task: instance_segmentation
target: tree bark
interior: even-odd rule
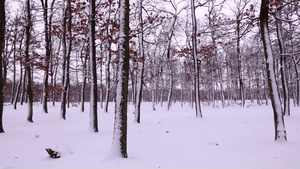
[[[81,96],[80,102],[81,100],[81,112],[84,112],[85,110],[85,90],[86,86],[87,74],[87,62],[88,58],[86,57],[81,57],[81,61],[83,66],[81,67],[83,67],[82,70],[82,79],[81,92],[80,96]],[[81,52],[82,54],[85,47],[84,44],[81,50]]]
[[[269,34],[268,25],[269,0],[262,0],[261,4],[260,15],[260,26],[262,39],[263,43],[264,51],[266,62],[267,79],[268,83],[272,106],[273,110],[274,117],[275,135],[275,141],[280,140],[286,141],[287,139],[285,127],[284,122],[284,116],[281,105],[276,81],[274,63],[274,55],[273,57],[271,42]]]
[[[16,111],[17,107],[17,103],[20,95],[21,86],[22,84],[23,74],[23,69],[22,62],[20,59],[20,76],[16,92],[14,99],[13,106],[14,104],[14,108]]]
[[[110,73],[111,75],[110,70],[111,54],[110,49],[111,51],[110,46],[111,45],[107,45],[109,46],[107,50],[109,50],[108,53],[106,63],[107,61],[106,66],[106,92],[105,99],[104,112],[108,113],[108,110],[109,100],[111,87],[110,82],[111,81],[110,77],[111,79],[110,75]]]
[[[242,74],[241,64],[242,60],[241,56],[240,41],[241,37],[240,32],[241,32],[240,27],[241,22],[239,18],[237,21],[237,52],[238,68],[238,73],[239,89],[241,104],[241,106],[244,107],[245,103],[245,95],[243,79]]]
[[[142,12],[143,4],[142,6],[143,0],[139,0],[138,2],[139,24],[138,38],[139,44],[139,52],[137,65],[138,69],[137,74],[137,84],[135,104],[135,117],[134,121],[138,123],[140,123],[140,117],[141,113],[140,111],[142,99],[143,86],[144,66],[144,46],[143,39],[144,41],[143,28],[143,17]]]
[[[283,96],[283,110],[284,114],[290,115],[290,105],[289,98],[288,85],[286,75],[286,62],[285,47],[282,35],[282,29],[281,12],[279,8],[281,7],[281,4],[278,8],[279,11],[276,11],[275,16],[276,14],[276,29],[278,42],[280,53],[280,70],[282,86]]]
[[[49,72],[49,68],[51,59],[52,43],[51,45],[52,38],[51,31],[52,17],[49,18],[48,15],[48,0],[41,0],[43,11],[44,27],[45,45],[45,52],[44,71],[43,92],[42,102],[43,106],[43,111],[46,113],[48,113],[48,106],[47,104],[49,92],[48,91],[48,86]],[[53,9],[53,7],[55,0],[53,0],[51,4],[51,9]],[[52,13],[52,10],[51,11]]]
[[[102,70],[103,66],[103,62],[102,58],[103,60],[103,56],[101,53],[101,59],[99,63],[100,65],[99,72],[100,70],[99,74],[100,72],[99,77],[100,77],[99,81],[100,79],[99,90],[99,96],[100,108],[103,109],[103,83],[102,76],[103,72]],[[101,42],[100,46],[100,50],[102,54],[103,52],[103,45]]]
[[[96,61],[96,57],[95,38],[95,0],[90,0],[89,13],[89,47],[90,55],[89,53],[90,59],[90,78],[91,76],[90,85],[91,89],[90,90],[90,130],[94,132],[98,132],[98,125],[97,106],[97,76]]]
[[[130,31],[129,22],[129,0],[119,0],[119,25],[120,23],[119,32],[119,63],[117,75],[116,103],[115,110],[115,115],[114,130],[112,148],[114,154],[123,158],[128,158],[127,149],[127,109],[128,89],[129,67],[129,58],[130,54],[129,43],[129,29]]]
[[[61,97],[61,116],[65,121],[66,119],[66,110],[67,98],[67,94],[69,86],[69,80],[70,82],[69,75],[69,71],[70,57],[72,46],[72,36],[71,29],[72,19],[71,0],[66,0],[67,2],[65,9],[65,12],[63,20],[63,29],[64,27],[63,33],[63,37],[62,35],[63,41],[62,39],[63,45],[63,65],[62,67],[63,71],[62,84],[63,91]],[[68,24],[67,22],[68,20]],[[68,39],[67,37],[68,35]]]
[[[195,12],[195,0],[191,0],[191,6],[192,24],[192,49],[193,53],[194,69],[194,90],[195,96],[194,94],[195,99],[195,103],[196,117],[202,118],[202,115],[200,101],[200,96],[199,87],[200,89],[199,80],[199,69],[198,65],[199,63],[197,53],[197,38],[196,40],[197,34],[197,26]]]
[[[16,39],[18,33],[17,30],[17,24],[15,25],[14,36],[15,38],[14,38],[12,46],[13,50],[13,80],[12,84],[11,99],[11,104],[13,104],[14,99],[14,95],[16,95],[16,47],[17,37]],[[17,15],[16,18],[18,17]]]
[[[31,4],[30,0],[26,0],[26,19],[25,34],[26,37],[25,42],[25,67],[27,76],[27,88],[28,106],[28,112],[27,121],[32,122],[33,122],[33,100],[32,85],[32,81],[31,66],[30,61],[31,59],[29,54],[29,50],[31,35],[30,30],[32,26],[31,15]]]
[[[0,3],[0,133],[4,133],[3,122],[3,111],[4,95],[3,90],[4,86],[3,81],[3,73],[2,62],[3,58],[2,53],[3,55],[3,49],[5,41],[5,25],[6,21],[5,14],[5,0],[2,0]]]
[[[111,43],[112,45],[111,39],[108,39],[106,47],[107,52],[105,53],[107,54],[106,57],[106,92],[105,99],[104,112],[107,113],[108,113],[109,100],[110,96],[111,86],[111,75],[110,68],[112,55],[111,52]],[[110,4],[108,12],[108,23],[106,24],[110,25],[111,17],[111,4]],[[107,26],[106,32],[106,36],[110,37],[109,34],[110,36],[109,26]]]

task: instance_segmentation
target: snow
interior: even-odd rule
[[[287,143],[274,141],[274,131],[273,114],[271,106],[264,105],[260,106],[247,102],[245,109],[237,105],[224,108],[212,108],[202,104],[202,110],[205,115],[203,119],[196,118],[194,111],[186,103],[182,108],[180,102],[172,104],[170,111],[166,111],[164,107],[156,106],[157,110],[153,112],[151,103],[143,103],[141,108],[142,120],[141,124],[134,123],[133,105],[129,104],[128,123],[128,159],[117,158],[110,155],[114,123],[114,104],[110,104],[109,113],[99,113],[99,133],[89,132],[89,113],[82,113],[79,107],[72,107],[67,109],[68,119],[63,121],[60,117],[60,106],[53,107],[49,106],[49,114],[43,113],[41,104],[35,102],[34,111],[34,124],[26,121],[27,114],[25,106],[18,106],[18,110],[14,110],[12,105],[4,106],[4,128],[6,133],[0,135],[0,169],[87,169],[148,169],[161,168],[168,169],[185,168],[210,169],[214,168],[223,169],[254,169],[280,169],[284,168],[293,169],[299,168],[300,164],[299,158],[300,146],[300,107],[291,107],[291,117],[285,117],[288,139]],[[61,159],[50,159],[44,148],[51,148],[61,153]]]

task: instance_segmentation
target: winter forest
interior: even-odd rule
[[[287,166],[284,159],[300,150],[299,115],[300,105],[300,42],[300,13],[298,0],[106,0],[1,0],[0,5],[0,148],[0,154],[0,168],[99,168],[105,160],[103,168],[279,168]],[[266,156],[282,153],[280,162],[274,157],[267,160],[271,165],[261,162],[255,166],[253,161],[246,158],[242,160],[247,144],[237,148],[240,153],[230,156],[232,148],[239,143],[249,143],[252,138],[256,141],[252,146],[258,150],[247,153],[251,157],[256,156],[260,149],[266,149]],[[193,164],[200,152],[191,152],[199,143],[207,144],[198,151],[213,152],[218,157],[223,158],[217,166],[210,158],[202,167],[200,162]],[[35,143],[39,150],[34,152],[43,157],[31,164],[25,160],[27,155],[21,150],[30,151]],[[198,131],[207,139],[193,142],[188,139],[183,143],[175,141],[182,137],[196,137]],[[288,168],[296,168],[300,166],[299,160],[291,157]],[[150,155],[149,161],[137,163],[139,154]],[[149,140],[159,140],[156,144],[142,151],[140,144],[150,145]],[[237,132],[229,141],[222,129]],[[14,141],[19,139],[30,142],[25,149]],[[98,161],[93,155],[100,153],[102,163],[92,164],[88,160]],[[151,150],[164,148],[170,146],[165,153],[157,154]],[[244,129],[246,123],[250,133],[239,134],[238,128]],[[217,135],[225,136],[221,141],[212,140]],[[61,139],[62,146],[53,145],[57,138]],[[80,150],[73,147],[80,147],[86,143],[91,145]],[[238,142],[235,136],[248,138]],[[78,134],[67,136],[71,129]],[[222,143],[230,144],[229,148],[221,147]],[[259,132],[258,136],[254,138],[248,135]],[[55,161],[66,160],[65,166]],[[176,149],[180,149],[184,155],[178,155]],[[227,159],[233,163],[223,165]],[[26,158],[36,158],[33,153]],[[83,159],[86,162],[72,164]],[[223,148],[221,153],[214,147]],[[211,132],[204,131],[206,125]],[[162,146],[163,141],[170,142]],[[15,151],[9,148],[18,147]],[[190,160],[185,156],[193,156]]]

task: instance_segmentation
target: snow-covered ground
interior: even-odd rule
[[[38,104],[34,106],[34,124],[26,122],[27,110],[27,105],[14,110],[11,105],[5,106],[4,113],[4,124],[5,134],[0,134],[0,169],[131,169],[202,169],[293,169],[300,168],[300,107],[292,107],[291,117],[285,117],[286,123],[288,142],[284,143],[274,142],[274,127],[272,110],[270,106],[258,106],[247,104],[248,109],[235,106],[224,108],[213,108],[202,105],[204,119],[197,119],[194,111],[187,104],[181,108],[180,103],[174,104],[169,112],[165,107],[157,107],[156,111],[152,111],[150,103],[142,103],[141,125],[133,123],[132,105],[129,105],[128,124],[128,159],[122,159],[110,156],[113,130],[114,106],[111,102],[110,112],[106,114],[99,108],[99,133],[89,133],[89,110],[82,114],[76,106],[67,110],[67,121],[59,119],[60,106],[49,107],[49,114],[42,113],[42,106]],[[50,159],[44,148],[50,148],[60,151],[63,155],[58,159]]]

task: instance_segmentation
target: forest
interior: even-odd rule
[[[151,103],[151,109],[155,111],[158,107],[164,107],[169,111],[174,104],[188,105],[194,109],[196,118],[206,117],[200,104],[205,104],[214,108],[226,108],[234,105],[247,108],[246,101],[259,105],[270,104],[273,110],[275,131],[275,140],[287,140],[284,120],[284,116],[291,116],[291,106],[300,107],[300,85],[299,81],[300,65],[300,31],[300,13],[298,0],[263,0],[259,2],[250,0],[96,0],[2,0],[0,6],[0,68],[0,132],[4,133],[3,117],[5,113],[4,104],[11,104],[16,111],[22,105],[28,105],[27,121],[34,123],[34,103],[42,105],[44,113],[48,113],[49,106],[60,106],[60,117],[68,121],[68,110],[75,107],[82,112],[90,111],[90,129],[98,133],[98,112],[109,112],[110,104],[115,105],[114,144],[122,157],[127,158],[127,104],[134,105],[135,122],[143,123],[141,105],[145,103]]]

